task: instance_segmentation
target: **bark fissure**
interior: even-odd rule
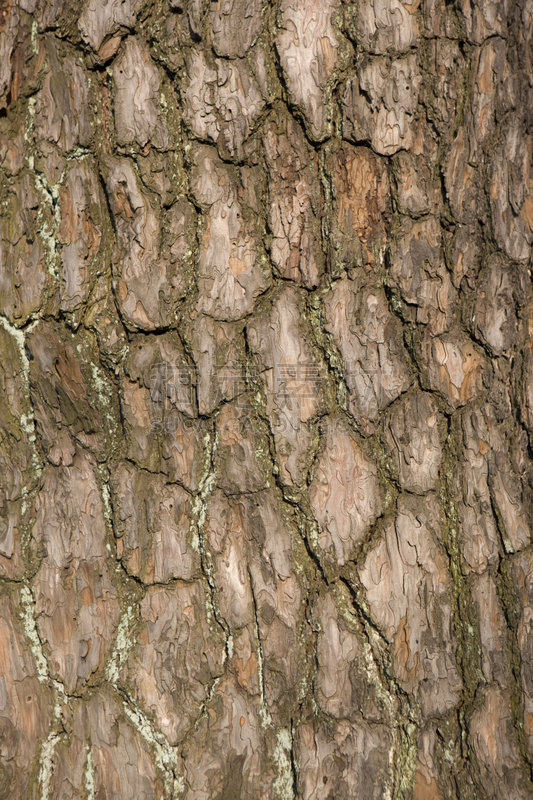
[[[142,800],[349,800],[526,800],[533,797],[533,293],[533,169],[532,18],[526,0],[423,0],[414,4],[388,0],[84,0],[63,6],[50,0],[0,2],[0,799],[135,798]]]

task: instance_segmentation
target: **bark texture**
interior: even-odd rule
[[[86,0],[0,0],[0,800],[525,800],[533,797],[533,294],[530,269],[533,244],[533,6],[530,0]]]

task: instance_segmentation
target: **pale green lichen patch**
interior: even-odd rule
[[[15,341],[19,356],[19,364],[22,381],[22,396],[20,400],[23,410],[18,419],[18,422],[22,431],[26,435],[32,449],[32,462],[35,475],[38,478],[42,471],[41,461],[36,448],[35,418],[30,398],[29,378],[30,374],[30,368],[29,361],[26,349],[26,335],[31,332],[37,323],[31,323],[24,332],[10,323],[4,316],[0,315],[0,323],[4,329]]]
[[[161,733],[155,730],[143,712],[129,698],[124,703],[124,711],[135,728],[151,747],[154,754],[156,765],[164,775],[165,788],[170,797],[176,798],[184,792],[185,788],[183,777],[176,774],[179,768],[179,749],[172,747]]]
[[[128,718],[144,739],[150,746],[154,754],[156,766],[160,769],[164,777],[165,787],[170,796],[176,797],[183,792],[184,788],[182,778],[176,776],[179,760],[178,750],[170,745],[164,735],[156,729],[130,695],[125,693],[121,686],[120,680],[122,670],[126,665],[130,653],[134,645],[133,628],[137,619],[133,606],[129,606],[123,613],[118,626],[115,643],[115,647],[108,662],[105,675],[107,680],[117,689],[122,697],[124,710]],[[89,757],[87,758],[86,776],[89,769]],[[90,786],[90,777],[87,782]]]
[[[119,623],[116,636],[114,649],[109,659],[106,669],[106,679],[111,683],[116,686],[120,679],[121,670],[127,662],[130,651],[134,644],[131,629],[136,618],[133,607],[129,606],[122,615]]]
[[[54,769],[54,756],[56,748],[61,738],[59,734],[55,733],[51,733],[47,739],[42,745],[40,758],[39,782],[41,790],[40,800],[50,800],[50,784]]]
[[[89,745],[87,745],[87,753],[84,777],[85,788],[87,793],[87,800],[95,800],[95,774],[93,760],[92,751]]]
[[[35,602],[31,592],[25,585],[21,589],[22,613],[22,619],[27,640],[28,640],[34,658],[39,680],[44,683],[48,683],[50,678],[48,663],[42,649],[42,644],[37,629],[34,615],[35,609]]]
[[[54,715],[58,721],[61,717],[63,704],[67,702],[67,696],[64,686],[60,681],[52,679],[48,662],[43,650],[43,645],[37,627],[35,617],[35,601],[29,588],[23,585],[20,590],[21,602],[21,610],[20,614],[26,638],[29,644],[35,663],[39,683],[53,687],[56,693],[54,708]]]
[[[274,761],[278,772],[274,785],[275,797],[279,800],[293,800],[294,796],[294,779],[291,762],[292,739],[290,731],[286,729],[277,730],[277,741],[274,753]]]

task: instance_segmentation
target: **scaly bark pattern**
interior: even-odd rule
[[[339,800],[525,800],[533,797],[533,468],[533,296],[530,271],[533,242],[533,8],[528,0],[78,0],[0,0],[0,800]]]

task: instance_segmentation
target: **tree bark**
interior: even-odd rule
[[[530,269],[533,241],[533,9],[530,0],[89,0],[0,0],[0,608],[0,800],[163,800],[349,800],[523,800],[533,797],[533,469],[533,295]]]

